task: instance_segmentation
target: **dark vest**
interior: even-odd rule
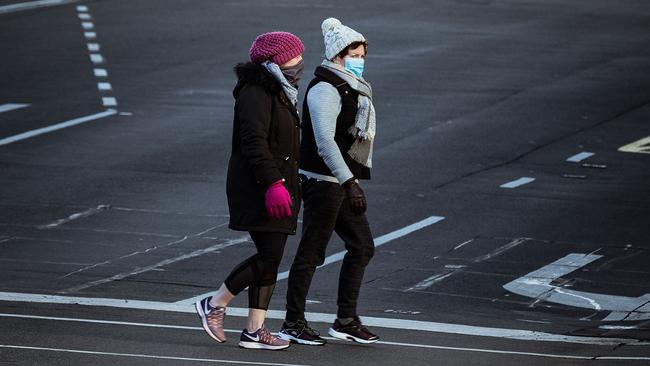
[[[315,77],[308,86],[305,96],[303,105],[302,134],[300,152],[300,168],[307,171],[323,175],[334,176],[318,153],[318,149],[316,143],[306,96],[307,96],[311,88],[319,82],[327,82],[334,86],[338,91],[341,98],[342,106],[336,122],[336,130],[334,139],[349,169],[357,179],[370,179],[370,169],[355,161],[347,153],[356,139],[348,132],[349,128],[354,124],[358,108],[358,97],[359,93],[350,87],[348,83],[331,71],[320,66],[315,69]]]

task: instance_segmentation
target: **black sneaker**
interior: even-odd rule
[[[349,340],[364,344],[370,344],[378,341],[379,337],[372,333],[364,326],[362,324],[358,316],[354,318],[355,319],[346,325],[341,324],[337,318],[327,333],[332,337],[345,340]]]
[[[319,346],[327,343],[325,339],[321,338],[319,332],[309,327],[305,320],[299,320],[289,326],[286,321],[283,324],[281,329],[278,333],[278,337],[282,339],[305,345],[314,345]]]

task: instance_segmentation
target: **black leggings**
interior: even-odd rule
[[[288,234],[272,232],[250,232],[250,235],[257,249],[257,253],[236,266],[225,280],[225,285],[232,294],[237,295],[247,287],[249,295],[249,308],[267,310],[276,283],[278,268],[282,258]]]

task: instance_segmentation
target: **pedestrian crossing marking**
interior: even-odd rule
[[[7,104],[1,104],[0,107],[0,113],[22,108],[28,107],[31,105],[29,104],[23,104],[9,103]]]
[[[646,154],[650,154],[650,136],[644,138],[626,145],[619,148],[618,150],[624,152],[639,153]]]

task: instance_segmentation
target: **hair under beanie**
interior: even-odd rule
[[[331,60],[339,53],[349,45],[355,42],[367,42],[364,36],[360,33],[344,25],[337,18],[328,18],[323,21],[321,27],[324,38],[325,50],[325,55],[328,60]]]
[[[301,40],[294,34],[287,32],[271,32],[264,33],[256,37],[251,46],[249,54],[251,62],[259,64],[265,61],[270,60],[276,64],[280,65],[285,63],[298,56],[304,52],[304,46]]]

